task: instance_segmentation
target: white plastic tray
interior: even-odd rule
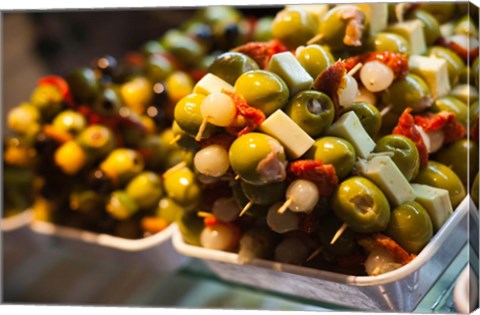
[[[32,232],[29,227],[30,222],[33,220],[33,211],[29,209],[21,212],[21,213],[5,218],[0,218],[0,228],[2,235],[2,239],[6,242],[12,241],[19,242],[30,242],[34,241],[34,236]]]
[[[238,254],[208,249],[186,244],[178,230],[173,237],[173,243],[176,250],[185,255],[205,260],[210,269],[223,279],[265,289],[348,307],[359,310],[376,311],[401,311],[410,312],[414,310],[417,305],[466,243],[468,236],[468,212],[473,203],[468,196],[458,207],[453,214],[419,255],[410,263],[394,271],[378,276],[353,276],[259,259],[255,259],[249,264],[241,265],[238,261]],[[464,257],[467,264],[468,257]]]
[[[167,273],[172,272],[181,267],[186,262],[188,258],[177,253],[172,246],[171,237],[177,229],[176,224],[172,224],[161,232],[141,239],[136,240],[126,239],[106,234],[100,234],[68,227],[60,226],[51,223],[40,221],[34,221],[29,225],[38,238],[43,238],[44,243],[60,247],[64,250],[80,252],[85,255],[93,256],[96,259],[114,259],[120,263],[125,262],[133,262],[147,266],[161,273]]]

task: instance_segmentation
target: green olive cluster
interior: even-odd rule
[[[252,42],[217,56],[190,93],[177,102],[174,111],[174,127],[190,147],[193,141],[202,145],[194,152],[193,167],[202,188],[204,198],[194,211],[183,213],[177,223],[186,243],[211,249],[238,252],[240,262],[261,258],[349,274],[376,275],[399,268],[419,254],[471,190],[473,199],[478,203],[478,51],[469,49],[478,46],[477,12],[467,12],[462,4],[421,4],[415,5],[382,4],[289,6],[277,13],[271,24],[272,41]],[[420,123],[421,119],[439,120],[449,116],[456,132],[426,127]],[[335,77],[338,61],[347,63],[357,57],[363,60]],[[400,55],[407,60],[405,72],[401,74],[388,57]],[[403,252],[406,258],[400,261],[391,253],[396,250]],[[379,245],[378,237],[387,237],[389,245]],[[271,47],[281,48],[271,53]]]

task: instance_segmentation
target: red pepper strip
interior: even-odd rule
[[[393,130],[392,134],[397,134],[405,136],[410,139],[414,142],[419,152],[421,166],[426,166],[428,162],[428,152],[424,142],[419,131],[415,127],[415,121],[414,117],[410,113],[412,109],[410,108],[406,108],[400,117],[397,126]]]
[[[202,139],[199,144],[203,148],[212,145],[219,145],[226,149],[228,151],[231,145],[235,139],[235,137],[231,135],[222,133],[224,134],[220,134],[212,136],[206,139]]]
[[[48,76],[41,78],[38,82],[38,86],[45,85],[53,85],[58,88],[62,96],[64,101],[66,102],[69,107],[74,107],[74,103],[68,84],[62,77],[58,76]]]
[[[415,116],[415,123],[419,126],[426,131],[434,131],[442,129],[445,136],[444,145],[450,143],[465,137],[466,131],[464,127],[456,118],[455,114],[449,112],[444,111],[437,113],[430,113],[426,112]]]
[[[338,90],[343,87],[345,83],[343,78],[347,72],[344,61],[339,60],[319,74],[315,80],[313,86],[315,90],[322,92],[328,95],[331,99],[335,107],[335,118],[338,118],[340,111],[340,107],[338,94]]]
[[[445,37],[441,36],[437,41],[436,44],[437,44],[444,47],[449,49],[456,53],[458,56],[462,58],[464,62],[468,63],[469,60],[475,60],[479,55],[479,47],[474,48],[469,51],[464,47],[453,41],[448,41]]]
[[[245,134],[254,130],[263,123],[266,117],[264,113],[259,109],[250,106],[243,97],[227,90],[223,89],[222,92],[230,97],[235,105],[237,109],[237,115],[240,113],[244,118],[246,122],[246,126],[237,133],[236,136],[239,137]]]
[[[359,63],[365,63],[371,61],[379,61],[383,63],[387,66],[393,71],[395,79],[402,78],[408,74],[408,61],[405,55],[400,53],[385,51],[378,51],[376,52],[372,52],[366,53],[361,55],[348,58],[345,61],[345,68],[349,71],[355,67]],[[359,74],[359,72],[356,73]]]
[[[393,240],[389,237],[381,233],[377,233],[371,236],[374,242],[374,246],[380,247],[386,249],[393,257],[396,262],[402,264],[407,264],[413,260],[417,256],[413,254],[410,254],[398,244]]]
[[[314,182],[317,186],[319,191],[319,195],[325,197],[330,196],[334,191],[337,186],[338,182],[338,178],[336,174],[334,166],[330,164],[324,164],[318,160],[298,160],[290,163],[288,168],[288,172],[290,177],[308,180]]]
[[[277,53],[288,51],[288,50],[284,44],[277,40],[273,40],[268,42],[251,42],[237,47],[231,50],[233,51],[242,53],[248,56],[257,62],[257,63],[262,69],[266,69],[272,56]]]

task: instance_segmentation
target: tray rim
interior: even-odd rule
[[[32,209],[27,209],[15,215],[8,217],[2,217],[0,220],[0,229],[3,233],[7,233],[12,232],[28,225],[32,222],[34,217]]]
[[[447,221],[435,235],[429,243],[419,254],[414,260],[398,269],[382,275],[374,276],[358,276],[346,275],[323,270],[281,263],[263,259],[253,259],[251,262],[243,264],[238,262],[238,254],[231,252],[227,252],[218,250],[206,249],[199,246],[191,245],[184,242],[179,230],[177,229],[172,238],[174,249],[184,255],[201,259],[239,265],[262,267],[271,270],[303,276],[344,284],[355,286],[375,286],[389,284],[400,280],[419,270],[426,262],[436,254],[442,244],[452,231],[468,214],[473,202],[468,194],[455,210]]]
[[[172,223],[162,231],[147,237],[139,239],[127,239],[103,233],[97,233],[70,227],[63,226],[48,222],[32,220],[29,225],[30,229],[35,233],[46,236],[50,236],[59,237],[63,239],[79,241],[92,245],[130,252],[138,252],[151,249],[151,248],[169,241],[177,229],[177,225]]]

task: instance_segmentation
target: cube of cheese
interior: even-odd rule
[[[357,165],[357,170],[360,174],[374,182],[385,194],[390,203],[396,206],[398,206],[406,202],[413,201],[416,197],[415,192],[408,181],[389,156],[383,155],[377,155],[367,160],[361,160]]]
[[[217,76],[208,72],[194,87],[193,92],[199,94],[208,95],[212,93],[220,93],[224,89],[228,91],[233,92],[235,88],[228,83]]]
[[[375,147],[375,143],[368,134],[363,127],[357,115],[352,111],[350,111],[341,116],[335,123],[331,125],[327,131],[327,135],[342,138],[350,142],[354,147],[357,155],[362,158],[367,158],[370,153],[372,152]]]
[[[281,52],[283,53],[278,53],[272,56],[269,63],[268,70],[280,76],[284,80],[288,87],[290,92],[290,95],[294,95],[298,92],[305,90],[310,89],[313,83],[313,79],[303,67],[300,63],[291,52]]]
[[[308,151],[314,143],[314,140],[286,114],[281,110],[277,110],[272,114],[261,124],[259,129],[263,132],[277,139],[284,147],[289,156],[294,159],[298,158]]]
[[[387,3],[367,3],[365,4],[356,4],[356,6],[360,8],[365,14],[368,25],[370,35],[373,35],[387,28],[388,22],[388,7]]]
[[[421,56],[417,55],[411,55],[409,58],[409,68],[410,72],[416,74],[420,76],[426,81],[429,86],[431,94],[435,98],[441,97],[446,95],[450,92],[451,88],[448,75],[448,70],[447,63],[444,59],[438,58]]]
[[[444,189],[436,188],[431,186],[419,184],[411,184],[415,192],[416,196],[415,200],[425,208],[429,215],[432,221],[434,230],[436,231],[441,228],[441,227],[453,212],[452,206],[450,200],[448,191]]]
[[[421,21],[417,20],[413,20],[409,21],[401,22],[391,25],[387,30],[402,36],[409,42],[410,50],[410,54],[422,54],[426,51],[427,47],[423,31],[423,25]]]

